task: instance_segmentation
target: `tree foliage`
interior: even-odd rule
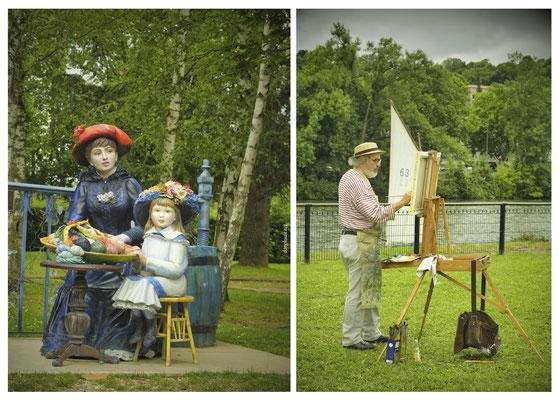
[[[383,38],[376,44],[369,41],[362,49],[359,38],[353,38],[342,24],[334,24],[329,41],[313,50],[298,52],[297,61],[297,193],[298,199],[336,199],[338,180],[348,167],[346,162],[356,145],[364,141],[373,141],[386,150],[390,149],[390,99],[394,102],[413,136],[420,139],[423,150],[435,149],[442,152],[443,158],[438,192],[452,199],[493,198],[550,198],[551,94],[550,60],[542,60],[516,53],[510,54],[507,62],[494,66],[487,60],[467,63],[457,58],[450,58],[439,64],[434,63],[423,51],[408,52],[390,38]],[[375,178],[375,190],[379,196],[386,195],[388,186],[389,152],[383,158],[382,172]],[[468,106],[469,85],[488,86],[487,92],[478,92],[472,105]],[[486,155],[490,159],[501,157],[502,165],[477,162]]]
[[[196,181],[203,159],[210,159],[218,193],[225,165],[234,142],[247,142],[255,91],[248,94],[240,84],[241,78],[256,81],[261,55],[261,28],[248,29],[261,24],[262,17],[268,10],[191,10],[189,18],[181,18],[179,10],[154,9],[120,10],[88,9],[63,10],[59,9],[23,10],[28,23],[26,33],[27,40],[25,94],[28,182],[64,186],[73,185],[80,169],[71,158],[73,130],[79,124],[112,123],[127,132],[133,141],[132,151],[118,162],[145,187],[155,184],[166,172],[161,161],[170,101],[175,89],[172,79],[180,61],[184,62],[185,72],[179,83],[182,100],[173,155],[175,166],[172,172],[173,178],[196,187]],[[239,24],[248,27],[246,36],[241,43],[238,36]],[[271,54],[274,63],[284,63],[285,54]],[[284,10],[272,10],[271,14],[279,14]],[[288,169],[288,165],[281,165],[280,169]]]

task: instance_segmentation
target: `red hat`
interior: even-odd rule
[[[88,166],[89,162],[85,156],[85,147],[90,141],[101,137],[106,137],[112,139],[117,143],[117,151],[120,158],[130,150],[132,144],[131,140],[127,134],[116,126],[105,124],[98,124],[85,128],[85,125],[81,125],[75,128],[74,133],[74,139],[76,142],[72,151],[72,155],[77,164],[84,166]]]

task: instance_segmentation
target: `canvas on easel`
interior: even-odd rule
[[[412,194],[410,205],[409,215],[422,215],[424,212],[424,203],[425,199],[435,196],[438,178],[441,153],[436,151],[422,152],[418,151],[416,154],[413,177]]]

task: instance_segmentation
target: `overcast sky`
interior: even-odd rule
[[[357,9],[343,10],[299,9],[297,13],[297,50],[312,50],[318,45],[323,45],[330,38],[334,23],[339,22],[349,29],[352,38],[360,38],[363,49],[369,40],[377,46],[381,37],[389,37],[403,46],[403,50],[413,52],[419,49],[425,52],[428,58],[438,63],[450,57],[455,57],[467,62],[488,59],[494,65],[507,61],[509,54],[515,51],[539,58],[551,58],[551,10],[525,10],[486,9],[482,10],[436,9],[399,9],[395,10],[383,9]]]

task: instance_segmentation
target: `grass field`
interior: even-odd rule
[[[282,391],[290,391],[290,376],[279,374],[245,373],[222,373],[199,372],[185,374],[181,376],[151,375],[128,375],[124,374],[110,375],[106,380],[88,381],[79,374],[8,374],[8,391],[202,391],[241,391],[245,392]],[[235,289],[229,288],[230,301],[225,303],[225,311],[221,314],[216,335],[216,340],[264,351],[286,357],[290,357],[290,294],[283,294]],[[44,296],[44,269],[38,265],[44,257],[44,253],[29,252],[27,256],[26,282],[24,294],[22,331],[42,331]],[[260,268],[232,266],[231,279],[259,279],[251,281],[249,286],[254,289],[272,289],[276,287],[289,288],[290,270],[289,264],[270,264],[270,268]],[[9,331],[17,330],[17,305],[15,297],[10,297]],[[54,288],[63,281],[51,278],[50,298],[54,295]]]
[[[435,287],[420,344],[421,362],[413,362],[413,342],[419,333],[429,284],[428,278],[424,280],[406,315],[409,327],[408,340],[408,361],[395,365],[387,364],[383,358],[377,362],[382,346],[370,351],[343,349],[341,342],[343,309],[347,290],[347,274],[340,260],[297,264],[297,391],[551,391],[551,251],[537,252],[510,252],[503,255],[493,255],[489,273],[510,309],[543,357],[544,363],[537,357],[505,313],[490,304],[486,304],[486,312],[498,323],[502,344],[498,354],[492,358],[497,363],[469,363],[465,361],[488,359],[474,349],[466,349],[454,356],[453,347],[458,314],[471,308],[470,293],[439,276]],[[388,334],[388,327],[397,320],[417,280],[415,270],[404,268],[383,271],[381,330]],[[469,273],[455,272],[448,274],[469,287]],[[488,297],[497,300],[488,286]]]

